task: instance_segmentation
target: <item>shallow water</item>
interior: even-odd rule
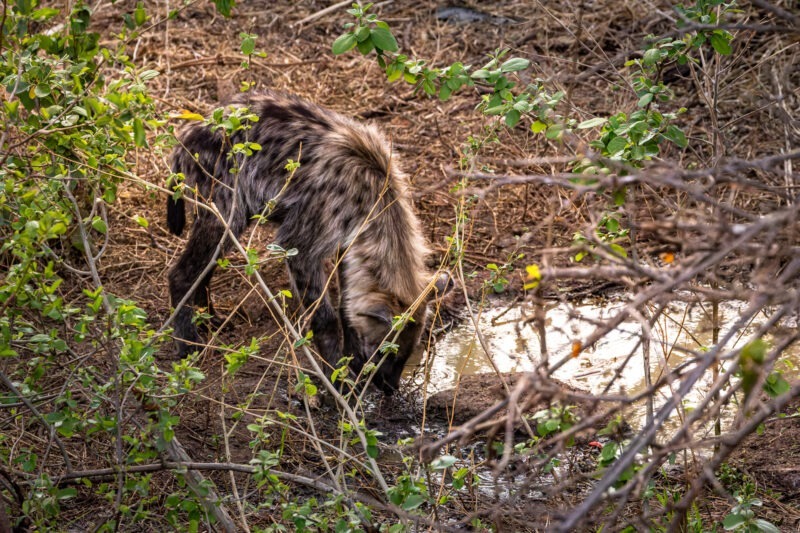
[[[542,360],[541,340],[533,322],[534,311],[528,303],[509,304],[502,301],[493,301],[482,309],[475,309],[479,331],[483,334],[490,356],[480,345],[473,322],[469,318],[438,341],[427,362],[423,359],[407,367],[406,374],[422,382],[424,378],[424,364],[430,365],[427,391],[432,393],[456,387],[460,376],[464,375],[494,372],[493,365],[500,372],[532,371]],[[641,324],[628,319],[556,371],[553,377],[579,389],[593,393],[632,394],[646,390]],[[665,372],[713,345],[711,307],[676,303],[664,312],[652,328],[650,347],[651,380],[655,381]],[[624,307],[625,302],[618,300],[577,304],[553,303],[546,309],[545,338],[550,361],[555,362],[571,354],[574,342],[586,339],[595,329],[596,325],[611,318]],[[720,338],[728,324],[733,324],[746,305],[742,302],[733,302],[719,305]],[[734,349],[749,341],[752,334],[766,317],[757,316],[726,350]],[[685,400],[687,406],[697,402],[707,392],[712,376],[710,371]],[[800,363],[800,348],[793,346],[783,355],[796,365]],[[662,388],[662,397],[670,391]]]

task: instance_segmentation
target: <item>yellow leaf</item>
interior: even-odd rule
[[[535,288],[538,286],[541,279],[541,274],[538,265],[526,265],[526,274],[527,272],[526,281],[527,281],[524,285],[524,290],[530,290]]]
[[[184,120],[190,120],[201,121],[205,118],[201,115],[184,109],[177,114],[171,114],[171,118],[179,119]]]

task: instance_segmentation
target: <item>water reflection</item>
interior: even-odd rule
[[[535,328],[534,311],[528,303],[509,304],[495,302],[478,311],[478,326],[491,355],[491,361],[479,342],[473,322],[468,319],[439,340],[430,355],[430,378],[426,389],[431,393],[456,387],[459,376],[493,372],[493,365],[501,372],[531,371],[542,361],[541,340]],[[553,374],[558,379],[570,385],[596,394],[609,393],[635,394],[646,388],[642,346],[643,330],[641,323],[628,319]],[[664,374],[713,344],[713,325],[710,306],[690,305],[677,303],[670,306],[652,326],[650,334],[650,360],[651,380],[656,381]],[[552,361],[556,361],[571,353],[573,343],[588,338],[598,325],[616,315],[626,305],[621,300],[579,304],[553,304],[546,309],[545,333],[547,350]],[[719,305],[720,324],[732,324],[746,305],[736,302]],[[737,337],[736,344],[725,347],[730,350],[749,340],[749,335],[760,325],[754,321]],[[424,359],[406,367],[406,375],[422,381]],[[710,375],[693,392],[693,397],[685,398],[690,403],[699,399],[711,379]],[[796,362],[798,358],[797,348],[786,354]]]

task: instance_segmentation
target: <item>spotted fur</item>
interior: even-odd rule
[[[235,236],[242,234],[254,215],[263,213],[268,202],[275,202],[268,219],[278,225],[275,243],[286,249],[297,248],[298,254],[287,259],[294,294],[299,295],[306,310],[316,307],[309,324],[317,349],[331,367],[344,355],[354,356],[351,368],[357,374],[371,357],[383,357],[375,353],[390,330],[392,318],[409,310],[432,278],[424,265],[429,251],[410,200],[407,178],[398,167],[390,145],[377,129],[295,97],[270,92],[237,100],[233,105],[246,107],[260,118],[249,130],[236,132],[229,139],[220,131],[198,123],[185,130],[173,155],[172,170],[185,176],[185,184],[196,188],[196,198],[203,202],[213,201]],[[170,298],[176,306],[210,262],[224,234],[224,225],[209,211],[198,208],[185,250],[169,273]],[[425,320],[425,306],[420,304],[398,337],[399,351],[386,358],[374,377],[374,383],[387,392],[397,389],[403,366],[418,343]],[[185,306],[177,312],[174,333],[180,355],[185,355],[200,338],[192,322],[192,306]],[[328,277],[324,267],[326,260],[339,258],[340,302],[338,313],[324,289]],[[183,199],[167,199],[167,225],[174,234],[181,234],[186,221]],[[245,141],[258,143],[262,148],[248,157],[228,155],[231,145]],[[194,294],[194,305],[210,307],[208,272]],[[286,160],[299,157],[301,165],[287,185]]]

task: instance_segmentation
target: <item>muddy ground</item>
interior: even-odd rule
[[[352,53],[334,58],[329,48],[348,18],[343,7],[319,16],[330,1],[243,1],[230,20],[220,16],[209,2],[188,4],[174,19],[147,32],[130,46],[135,64],[161,71],[153,90],[166,115],[185,109],[205,115],[238,92],[242,82],[296,94],[347,115],[375,123],[388,134],[413,185],[415,204],[438,263],[445,257],[462,195],[454,191],[458,161],[469,136],[479,136],[490,121],[474,110],[481,94],[472,89],[444,103],[407,85],[389,83],[374,62]],[[397,0],[379,3],[376,12],[392,27],[403,51],[441,66],[457,61],[480,66],[494,49],[509,47],[513,55],[532,59],[532,70],[521,74],[520,84],[537,77],[566,92],[565,107],[583,119],[631,108],[630,94],[620,88],[619,72],[627,58],[636,56],[646,35],[669,32],[674,24],[669,2],[644,3],[622,0],[539,2],[526,1],[468,2]],[[286,363],[296,364],[286,338],[278,331],[263,298],[243,271],[241,258],[230,255],[234,267],[217,274],[212,284],[215,306],[229,321],[197,363],[209,376],[194,396],[176,409],[181,421],[178,434],[194,461],[247,462],[251,457],[247,422],[267,412],[280,411],[306,416],[294,394]],[[440,328],[462,319],[465,294],[476,301],[487,296],[488,264],[513,262],[504,298],[522,297],[523,265],[542,262],[544,250],[567,250],[574,236],[589,220],[581,209],[566,209],[568,194],[554,187],[526,184],[493,188],[478,180],[472,183],[464,255],[467,285],[446,301]],[[164,195],[131,186],[125,189],[111,216],[109,253],[101,260],[100,271],[109,292],[136,298],[156,323],[170,315],[165,276],[183,242],[169,234],[163,221]],[[390,462],[396,438],[423,434],[423,439],[437,438],[504,397],[494,376],[464,379],[458,394],[458,408],[453,412],[452,393],[420,401],[420,390],[408,385],[392,399],[373,396],[369,421],[386,435],[381,445]],[[769,422],[767,439],[753,435],[733,458],[734,464],[753,478],[768,498],[766,517],[791,532],[800,518],[800,423],[796,417]],[[510,130],[499,130],[499,142],[488,145],[481,158],[498,173],[558,173],[566,168],[559,160],[577,149],[532,133],[525,122]],[[722,121],[735,116],[744,101],[753,119],[738,124],[740,141],[728,149],[741,158],[773,153],[781,148],[781,137],[768,131],[753,137],[754,124],[770,124],[769,110],[759,108],[758,72],[745,71],[730,84],[739,84],[739,100],[720,102]],[[677,70],[669,76],[681,104],[690,110],[683,125],[690,136],[701,137],[707,125],[707,110],[686,74]],[[223,380],[220,353],[253,337],[262,339],[262,350],[230,380]],[[306,470],[315,470],[320,460],[303,435],[289,431],[283,444],[293,451],[289,460]],[[139,174],[154,184],[163,184],[167,173],[166,153],[140,153]],[[111,29],[121,26],[121,16],[135,5],[130,1],[99,5],[94,17],[96,26]],[[538,506],[536,520],[496,520],[501,530],[535,530],[545,528],[557,509]],[[241,67],[240,31],[257,35],[256,49],[266,52],[266,57],[253,57],[248,70]],[[603,294],[615,281],[571,282],[563,285],[577,296]],[[283,265],[275,261],[261,270],[273,291],[289,288]],[[709,492],[702,509],[717,521],[729,507],[727,501]],[[328,407],[322,406],[312,413],[322,433],[337,438]],[[669,148],[663,158],[706,162],[703,146],[684,154]],[[252,240],[265,246],[271,240],[270,227],[253,229]],[[227,451],[215,436],[221,432],[221,412],[231,436]],[[134,214],[150,220],[149,230],[130,225]],[[550,264],[568,263],[568,254],[550,253]],[[766,39],[750,37],[753,45],[772,50]],[[222,486],[228,482],[227,473],[210,477]],[[146,2],[148,9],[165,10],[162,2]],[[663,244],[653,241],[652,254],[663,252]],[[161,356],[166,364],[175,357],[167,350]],[[232,417],[240,408],[247,415],[242,419]],[[586,434],[584,444],[597,437]],[[531,158],[553,158],[541,163]],[[546,405],[531,405],[532,412]],[[470,510],[480,507],[479,497]]]

